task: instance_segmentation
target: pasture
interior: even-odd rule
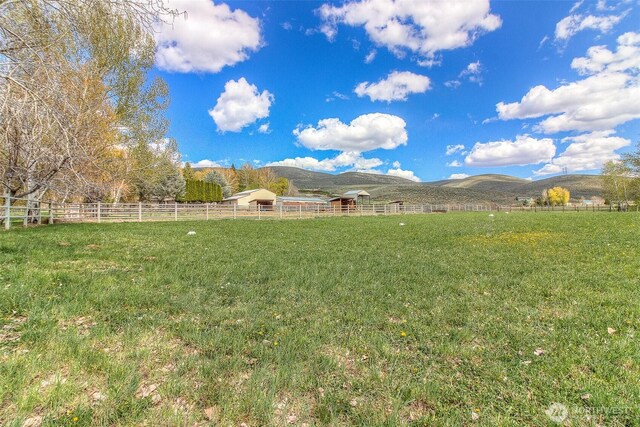
[[[486,213],[319,219],[292,221],[233,221],[107,224],[71,224],[13,230],[0,235],[0,426],[134,426],[274,426],[554,425],[545,412],[554,401],[567,407],[569,425],[640,425],[640,216],[634,213],[497,213],[492,218]]]

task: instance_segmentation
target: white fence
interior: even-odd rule
[[[463,211],[488,211],[497,209],[489,205],[473,204],[458,204],[440,205],[430,204],[408,205],[386,204],[368,204],[355,207],[323,205],[297,206],[284,205],[248,207],[210,203],[161,203],[41,203],[28,208],[28,201],[21,199],[12,199],[9,205],[4,199],[0,219],[7,229],[13,223],[22,223],[26,225],[31,223],[88,222],[134,222],[233,219],[298,219],[323,217],[389,215]]]
[[[32,203],[30,207],[28,201],[23,199],[12,199],[9,205],[5,199],[0,199],[3,203],[0,213],[0,221],[7,229],[13,224],[20,223],[27,225],[31,223],[48,224],[63,222],[132,222],[237,219],[296,219],[325,217],[391,215],[460,212],[516,211],[535,212],[571,212],[614,211],[618,210],[615,206],[603,205],[584,205],[545,207],[504,206],[484,204],[414,204],[408,205],[386,204],[366,204],[355,207],[323,205],[300,206],[289,206],[285,205],[242,207],[211,203],[203,204],[167,203],[163,204],[141,203]],[[638,211],[638,206],[632,206],[631,210]]]

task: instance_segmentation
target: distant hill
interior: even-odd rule
[[[511,191],[530,182],[531,181],[507,175],[490,174],[472,176],[463,179],[439,181],[432,184],[435,185],[454,188],[468,188],[480,190],[499,191]]]
[[[557,186],[565,187],[570,191],[572,198],[578,198],[582,197],[589,198],[593,196],[599,196],[602,192],[602,184],[600,176],[579,174],[557,176],[540,180],[532,181],[506,175],[490,174],[484,174],[470,177],[458,180],[444,180],[431,183],[433,185],[456,188],[464,188],[502,192],[522,196],[539,196],[543,190]]]
[[[433,203],[437,204],[456,203],[487,203],[510,204],[514,202],[516,196],[539,196],[544,189],[559,186],[569,189],[572,199],[589,198],[602,194],[602,185],[600,177],[596,175],[564,175],[533,181],[506,175],[494,174],[479,175],[457,180],[444,180],[432,182],[418,183],[403,178],[384,175],[350,172],[332,175],[328,173],[309,171],[293,167],[270,167],[278,176],[282,176],[293,182],[303,193],[323,195],[341,194],[350,189],[364,189],[372,195],[372,200],[377,201],[403,200],[412,203]]]
[[[379,184],[392,185],[415,184],[413,181],[403,178],[386,175],[355,172],[347,172],[335,175],[321,172],[315,172],[293,167],[279,166],[271,166],[270,168],[279,176],[284,177],[293,182],[298,188],[326,190],[324,189],[340,186],[375,185]]]
[[[563,175],[535,181],[530,181],[526,186],[516,189],[521,192],[526,190],[534,195],[540,194],[543,190],[557,186],[569,189],[572,199],[578,199],[582,197],[586,198],[590,198],[594,196],[601,196],[603,190],[601,177],[597,175],[571,174],[573,175]]]

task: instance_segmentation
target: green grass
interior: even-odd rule
[[[553,425],[544,411],[555,401],[569,407],[568,425],[640,425],[640,215],[615,213],[469,214],[275,221],[226,221],[95,225],[61,225],[15,230],[0,234],[0,426],[21,426],[25,420],[41,421],[43,426],[222,425],[376,425]]]

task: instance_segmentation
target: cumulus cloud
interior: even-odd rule
[[[450,179],[456,180],[468,178],[469,176],[468,174],[462,173],[455,173],[457,174],[452,174],[447,178]]]
[[[425,58],[433,58],[436,52],[470,46],[481,33],[493,31],[501,26],[501,20],[497,15],[491,14],[488,0],[467,1],[463,0],[452,0],[445,2],[432,2],[409,0],[354,0],[341,5],[324,4],[317,11],[323,21],[321,30],[330,41],[335,38],[339,23],[353,27],[362,26],[372,41],[378,45],[384,46],[398,56],[403,56],[408,51],[414,52]]]
[[[551,133],[569,130],[587,131],[611,129],[620,124],[640,117],[640,82],[637,75],[639,69],[637,56],[634,56],[640,42],[640,36],[635,33],[626,33],[618,38],[619,45],[615,54],[602,46],[590,48],[587,57],[574,59],[571,66],[584,74],[591,73],[598,73],[581,80],[563,85],[554,90],[550,90],[541,85],[533,88],[518,102],[507,104],[501,102],[496,105],[501,120],[531,118],[553,115],[539,123],[539,129],[546,133]]]
[[[505,140],[483,143],[476,143],[465,159],[465,164],[469,166],[484,167],[507,166],[537,164],[550,161],[555,154],[556,150],[553,140],[548,138],[540,139],[536,139],[527,135],[518,135],[514,141]]]
[[[242,128],[258,120],[269,116],[269,110],[274,98],[272,94],[266,90],[260,93],[255,85],[251,84],[250,85],[244,77],[237,81],[231,80],[226,83],[224,92],[220,95],[214,108],[208,111],[215,122],[220,132],[240,132]]]
[[[406,101],[409,94],[418,93],[425,93],[431,86],[429,77],[409,72],[400,72],[394,71],[388,75],[386,79],[381,80],[376,83],[363,82],[357,85],[354,91],[359,97],[369,96],[372,101],[384,101],[388,102],[395,101]]]
[[[465,146],[461,144],[456,144],[458,145],[447,145],[446,148],[446,153],[444,153],[448,156],[456,153],[457,152],[462,152],[465,148]]]
[[[332,158],[327,158],[320,160],[313,157],[302,157],[290,158],[270,163],[266,166],[289,166],[312,170],[329,172],[334,171],[339,168],[349,167],[353,170],[370,170],[382,165],[383,161],[378,158],[365,158],[358,152],[343,152]]]
[[[583,79],[564,84],[555,89],[551,90],[542,85],[533,88],[518,102],[509,103],[499,102],[496,107],[500,120],[536,118],[546,116],[534,129],[546,133],[554,133],[564,131],[594,131],[612,129],[621,124],[640,117],[640,87],[638,51],[640,44],[640,34],[629,32],[617,38],[618,46],[616,52],[611,52],[603,46],[596,46],[589,49],[587,57],[577,58],[572,61],[572,67],[582,74],[592,74]]]
[[[231,10],[227,4],[216,4],[210,0],[168,0],[167,7],[186,13],[176,17],[173,22],[159,24],[155,35],[157,48],[156,63],[159,68],[170,71],[181,72],[219,72],[224,66],[230,66],[247,59],[250,53],[259,50],[263,44],[259,19],[252,17],[241,9]]]
[[[589,48],[586,57],[574,58],[570,66],[583,75],[595,74],[605,71],[616,72],[631,71],[640,72],[640,33],[629,32],[617,37],[618,46],[615,52],[611,51],[604,46],[594,46]]]
[[[550,90],[541,85],[533,88],[518,102],[507,104],[501,102],[497,104],[497,111],[501,120],[535,118],[550,115],[539,123],[535,129],[547,133],[554,133],[573,130],[584,131],[604,130],[613,128],[618,125],[640,117],[640,85],[637,77],[622,73],[602,73]]]
[[[453,160],[453,161],[446,164],[446,166],[451,167],[461,167],[462,165],[462,163],[461,162],[457,160]]]
[[[293,132],[300,144],[312,150],[330,150],[363,152],[381,148],[386,149],[393,149],[399,146],[407,144],[408,136],[405,128],[407,123],[398,116],[380,113],[372,113],[359,116],[347,125],[336,118],[323,119],[318,122],[317,127],[309,126],[296,128]]]
[[[416,176],[414,172],[409,170],[405,170],[401,169],[398,165],[398,167],[389,169],[386,174],[387,175],[399,177],[410,180],[416,182],[421,182],[420,178]]]
[[[598,16],[590,15],[583,15],[579,14],[575,15],[570,15],[564,18],[556,24],[555,35],[555,39],[565,41],[569,39],[579,32],[588,29],[596,30],[602,33],[607,33],[626,16],[626,12],[619,15]]]
[[[571,172],[601,169],[604,163],[610,160],[617,160],[620,156],[614,151],[632,144],[630,140],[624,138],[613,136],[614,130],[605,130],[564,138],[562,141],[569,144],[563,153],[556,157],[550,162],[544,165],[541,169],[534,171],[536,176],[560,173],[564,170]]]

